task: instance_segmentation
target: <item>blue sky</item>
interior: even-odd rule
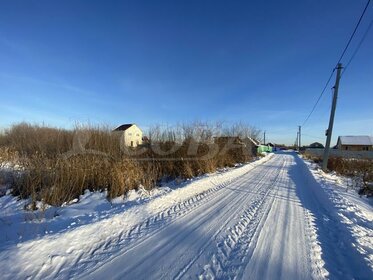
[[[145,128],[155,124],[173,124],[198,120],[207,121],[246,122],[266,131],[268,140],[279,143],[294,143],[297,127],[306,118],[344,47],[366,3],[362,0],[323,1],[319,0],[295,1],[69,1],[9,1],[0,1],[0,127],[5,128],[16,122],[25,121],[69,128],[77,122],[116,125],[133,121]],[[334,135],[373,134],[373,51],[373,30],[371,30],[359,52],[341,81]],[[332,83],[304,129],[304,142],[325,141],[324,134],[328,122]],[[347,61],[373,17],[373,5],[371,5],[343,63]]]

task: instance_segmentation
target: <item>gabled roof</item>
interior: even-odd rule
[[[250,141],[256,146],[260,145],[260,142],[248,136],[245,138]]]
[[[324,145],[318,142],[313,142],[315,143],[312,143],[308,146],[311,147],[320,147],[324,148]]]
[[[120,126],[113,131],[124,131],[128,129],[129,128],[135,124],[124,124]]]
[[[339,142],[343,145],[366,145],[368,146],[373,145],[373,137],[369,136],[339,136],[338,141]]]

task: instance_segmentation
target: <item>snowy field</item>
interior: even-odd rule
[[[105,193],[85,193],[80,199],[58,208],[51,207],[41,212],[23,211],[26,201],[18,201],[7,194],[0,198],[0,263],[2,270],[1,279],[71,279],[179,279],[183,278],[224,279],[373,279],[373,213],[372,200],[360,198],[353,189],[346,191],[346,181],[335,175],[325,174],[314,165],[301,159],[294,153],[277,153],[243,166],[203,176],[186,182],[169,184],[151,191],[142,190],[130,192],[126,197],[121,197],[109,202],[105,198]]]

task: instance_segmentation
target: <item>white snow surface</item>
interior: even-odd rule
[[[335,174],[326,174],[319,170],[316,165],[303,161],[296,153],[277,153],[243,166],[208,175],[180,184],[171,184],[149,191],[142,189],[130,192],[127,196],[108,202],[105,198],[105,193],[85,193],[80,199],[60,207],[50,207],[44,211],[32,212],[22,210],[25,203],[7,195],[0,198],[0,263],[2,270],[1,279],[106,279],[179,279],[183,278],[222,279],[373,279],[373,208],[370,200],[361,198],[352,190],[346,191],[345,181]]]

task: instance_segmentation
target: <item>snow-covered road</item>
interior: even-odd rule
[[[143,226],[141,237],[131,242],[125,250],[109,262],[100,264],[85,277],[89,279],[103,279],[108,277],[112,279],[179,279],[183,278],[222,279],[236,278],[255,279],[309,279],[313,278],[364,279],[373,279],[372,269],[354,245],[356,241],[350,232],[348,225],[342,223],[338,212],[315,180],[302,160],[296,154],[277,154],[268,161],[234,180],[214,193],[183,210],[174,209],[174,218],[160,226],[150,223]]]
[[[121,211],[118,207],[111,209],[101,220],[36,238],[32,237],[16,244],[4,243],[0,252],[0,263],[4,279],[22,279],[26,278],[45,279],[196,279],[373,279],[373,213],[371,205],[361,201],[357,196],[340,191],[330,176],[313,169],[294,153],[277,153],[253,163],[229,171],[209,175],[140,204]],[[84,219],[77,217],[77,223]]]

